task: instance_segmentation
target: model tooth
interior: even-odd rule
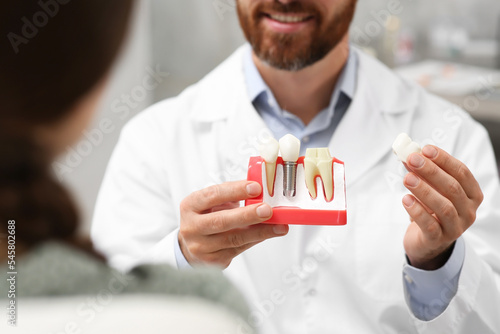
[[[317,148],[307,148],[304,160],[304,170],[306,186],[312,198],[316,199],[317,196],[315,179],[319,174],[316,163],[317,152]]]
[[[277,140],[271,137],[265,142],[260,145],[260,156],[264,159],[265,163],[266,175],[266,180],[268,192],[270,196],[273,196],[274,186],[274,181],[276,170],[276,161],[278,156],[279,150],[279,144]]]
[[[325,196],[327,201],[331,201],[333,197],[333,161],[328,148],[319,148],[318,151],[318,161],[317,165],[319,170],[325,192]]]
[[[280,139],[279,144],[279,148],[281,152],[282,157],[284,162],[296,162],[298,159],[300,151],[300,140],[291,134],[287,134]]]
[[[410,137],[406,133],[402,133],[397,136],[392,146],[393,151],[400,161],[405,162],[410,154],[415,153],[421,153],[421,148],[417,143],[412,141]]]
[[[306,150],[306,155],[304,159],[304,164],[306,185],[312,198],[315,199],[317,196],[316,182],[315,180],[318,175],[321,179],[325,193],[325,199],[330,202],[333,198],[333,162],[328,148],[315,148]]]
[[[292,197],[296,195],[296,185],[297,165],[297,161],[299,157],[300,147],[300,140],[292,135],[288,134],[280,138],[279,145],[283,160],[283,195],[287,197]]]

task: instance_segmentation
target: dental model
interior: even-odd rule
[[[405,133],[402,133],[398,135],[393,144],[392,147],[394,153],[398,158],[402,162],[406,162],[410,154],[415,153],[420,153],[421,149],[419,145],[415,142],[413,142],[411,138]]]
[[[282,137],[279,143],[273,139],[266,140],[260,147],[260,156],[254,156],[249,158],[247,180],[257,182],[262,186],[263,190],[259,196],[246,199],[245,206],[266,203],[273,208],[273,215],[263,223],[276,224],[323,225],[333,226],[347,225],[347,211],[345,173],[345,166],[343,162],[332,157],[328,148],[309,148],[304,156],[299,157],[300,141],[291,135]],[[281,157],[277,152],[281,150]]]
[[[297,161],[299,157],[300,147],[300,140],[288,133],[279,140],[279,146],[281,153],[283,161],[283,195],[287,197],[292,197],[296,195],[296,183],[297,165]]]
[[[332,178],[333,174],[333,161],[328,148],[310,148],[306,150],[304,161],[305,178],[306,186],[312,198],[316,199],[317,196],[316,181],[317,176],[321,178],[324,190],[326,201],[331,201],[333,197],[333,182]]]
[[[265,160],[266,175],[266,179],[267,183],[268,192],[272,197],[274,190],[274,182],[276,170],[276,161],[278,156],[279,150],[279,144],[277,140],[271,137],[268,140],[261,144],[259,149],[261,157]]]

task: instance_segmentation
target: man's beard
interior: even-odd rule
[[[337,46],[347,33],[355,11],[356,0],[350,0],[347,4],[338,9],[331,18],[326,18],[311,2],[293,2],[285,5],[279,2],[261,3],[251,10],[246,12],[237,1],[237,7],[240,24],[246,37],[258,58],[272,67],[283,70],[292,71],[298,71],[317,62],[322,59],[333,49]],[[307,13],[314,17],[314,29],[307,29],[307,33],[283,33],[271,32],[263,27],[263,12],[294,13],[300,14]]]

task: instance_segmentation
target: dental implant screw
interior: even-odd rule
[[[296,194],[296,179],[297,163],[295,162],[289,161],[285,161],[283,164],[283,195],[287,197],[294,197]]]

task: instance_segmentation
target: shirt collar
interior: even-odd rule
[[[252,51],[251,47],[248,43],[244,54],[244,59],[243,63],[246,86],[248,95],[252,103],[263,93],[267,93],[268,97],[274,100],[274,96],[267,85],[262,78],[255,65],[252,59]],[[346,95],[349,99],[353,99],[355,93],[357,69],[357,61],[355,52],[350,51],[346,64],[340,75],[333,93],[332,94],[332,101],[338,99],[339,91]]]

